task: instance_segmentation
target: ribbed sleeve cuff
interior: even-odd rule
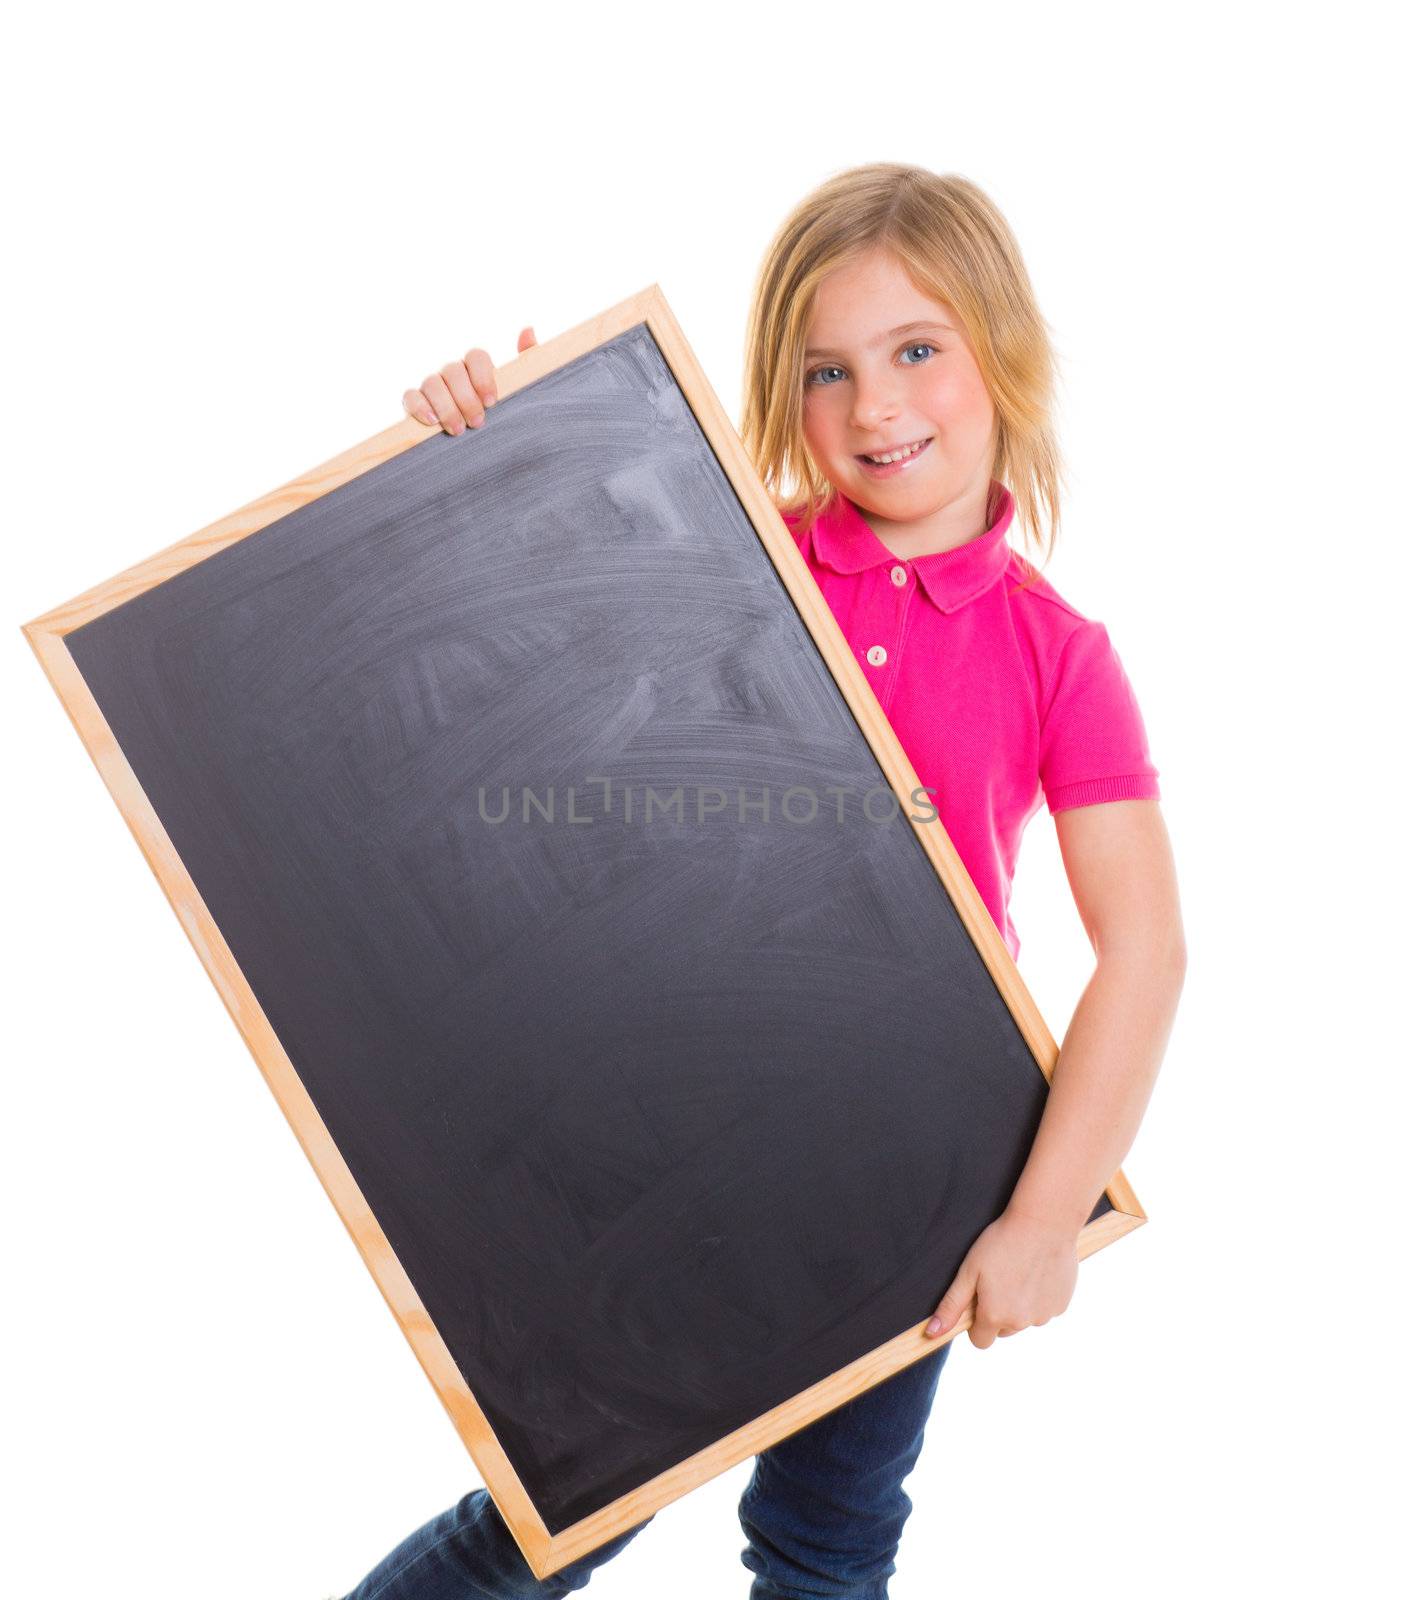
[[[1075,807],[1127,799],[1160,799],[1158,774],[1148,773],[1096,779],[1063,785],[1049,792],[1046,798],[1050,813]]]

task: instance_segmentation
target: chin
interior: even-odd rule
[[[919,515],[931,509],[940,500],[940,492],[934,484],[906,483],[871,480],[859,474],[855,481],[855,490],[847,490],[851,498],[870,503],[889,516]]]

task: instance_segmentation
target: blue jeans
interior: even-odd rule
[[[901,1485],[916,1463],[939,1377],[951,1347],[948,1343],[756,1456],[753,1474],[739,1504],[739,1521],[749,1541],[740,1558],[754,1576],[748,1600],[815,1600],[819,1597],[885,1600],[903,1527],[913,1504]],[[535,1579],[487,1492],[480,1488],[409,1536],[358,1584],[345,1600],[549,1600],[585,1586],[594,1570],[615,1555],[648,1524],[641,1523],[543,1580]]]

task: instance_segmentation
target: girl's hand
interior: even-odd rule
[[[1070,1230],[1025,1214],[1006,1211],[976,1238],[924,1332],[931,1338],[949,1331],[972,1303],[978,1302],[968,1334],[975,1348],[988,1348],[996,1337],[1005,1337],[1030,1326],[1040,1326],[1067,1309],[1076,1285],[1078,1263],[1076,1241]]]
[[[439,426],[457,436],[468,426],[477,427],[483,424],[487,408],[497,401],[494,367],[486,350],[477,348],[469,351],[462,360],[453,361],[425,380],[420,388],[407,390],[403,397],[403,408],[414,418],[429,426]],[[532,327],[525,327],[518,337],[518,351],[522,353],[537,343]]]

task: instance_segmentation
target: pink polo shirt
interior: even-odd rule
[[[902,561],[886,549],[852,501],[837,493],[806,535],[797,514],[783,513],[785,521],[1013,957],[1021,946],[1007,911],[1022,832],[1045,798],[1049,811],[1130,798],[1159,798],[1158,770],[1151,762],[1138,703],[1104,625],[1083,616],[1040,577],[1021,589],[1033,570],[1005,540],[1016,509],[1010,491],[999,485],[998,515],[987,532],[952,550]]]

